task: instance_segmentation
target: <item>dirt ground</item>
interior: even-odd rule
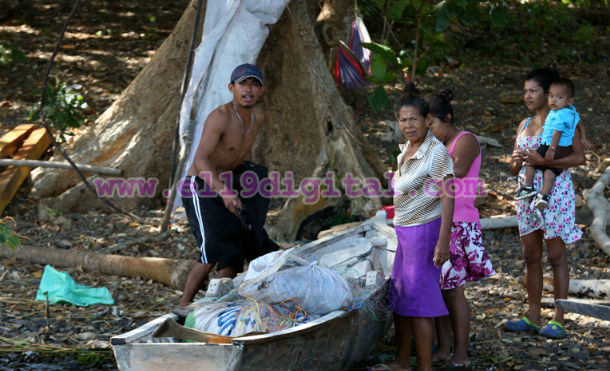
[[[73,269],[65,269],[79,284],[96,287],[107,286],[111,292],[116,304],[85,307],[53,305],[47,309],[44,302],[34,301],[44,266],[0,258],[0,370],[71,369],[116,370],[108,343],[111,336],[127,331],[169,311],[176,306],[181,293],[153,281],[104,275]],[[492,278],[467,285],[467,293],[472,309],[470,354],[475,369],[486,370],[610,369],[610,322],[574,314],[566,314],[568,337],[561,340],[503,332],[500,324],[523,313],[528,301],[520,281],[525,267],[516,229],[502,229],[484,232],[484,242],[498,274]],[[77,84],[92,109],[92,121],[105,110],[144,66],[178,19],[186,1],[153,0],[148,2],[120,3],[94,1],[84,2],[70,27],[67,41],[51,73],[70,84]],[[479,135],[497,140],[501,147],[484,146],[481,176],[485,179],[488,195],[480,206],[481,217],[515,214],[513,195],[516,180],[509,175],[508,163],[518,122],[528,114],[521,101],[522,80],[527,66],[486,66],[445,71],[432,69],[416,82],[425,93],[449,87],[455,94],[454,106],[458,125]],[[145,221],[137,224],[124,216],[99,212],[50,214],[38,211],[38,202],[27,195],[32,183],[28,179],[3,215],[14,218],[13,228],[27,245],[139,256],[177,257],[191,260],[195,257],[194,240],[184,222],[175,223],[167,240],[140,242],[158,232],[163,210],[139,210]],[[31,92],[39,87],[60,26],[69,10],[67,3],[32,1],[32,8],[20,11],[0,23],[0,41],[20,48],[28,59],[14,65],[0,66],[0,135],[26,120],[28,111],[37,100]],[[610,68],[607,62],[596,65],[559,66],[561,72],[575,81],[577,90],[575,103],[589,134],[593,149],[587,153],[587,164],[572,170],[577,196],[577,207],[582,207],[582,191],[590,187],[608,164],[609,155],[607,140],[610,136]],[[362,130],[389,169],[400,138],[394,136],[392,121],[395,117],[389,108],[374,116],[366,101],[366,91],[345,94],[346,101],[352,105]],[[571,279],[610,279],[610,258],[594,245],[586,225],[582,225],[584,236],[567,251]],[[356,369],[391,358],[394,339],[391,331],[386,340]],[[552,303],[552,287],[545,287],[545,303]],[[390,98],[398,97],[400,86],[388,87]],[[551,304],[543,309],[544,318],[551,318]],[[544,277],[550,277],[550,266],[545,264]],[[82,353],[86,349],[96,349],[95,353]]]

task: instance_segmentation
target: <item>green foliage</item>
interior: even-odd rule
[[[91,368],[99,365],[105,362],[113,362],[113,355],[111,351],[101,350],[80,350],[76,355],[76,360],[87,368]]]
[[[362,45],[372,51],[371,74],[367,79],[378,86],[367,99],[376,113],[389,104],[385,91],[379,86],[395,82],[402,75],[414,79],[430,66],[479,64],[483,61],[501,63],[520,63],[527,66],[540,65],[553,61],[559,64],[574,64],[580,62],[595,62],[607,57],[607,51],[599,46],[599,40],[606,40],[610,26],[610,17],[596,17],[590,21],[582,18],[576,8],[594,8],[593,14],[608,14],[610,0],[474,0],[358,0],[358,6],[364,17],[374,42]]]
[[[14,46],[8,44],[0,43],[0,66],[6,66],[21,63],[27,59],[22,51],[18,48]]]
[[[594,1],[580,0],[540,0],[523,3],[506,0],[509,4],[507,15],[507,26],[503,29],[495,29],[491,26],[480,30],[469,28],[471,41],[477,39],[482,40],[483,46],[465,53],[463,59],[475,60],[481,56],[497,61],[514,61],[517,57],[526,65],[539,65],[554,61],[560,64],[573,64],[584,61],[589,62],[595,62],[598,57],[598,51],[593,47],[596,39],[604,34],[603,28],[610,23],[610,18],[607,18],[606,23],[593,26],[586,20],[579,18],[579,13],[574,11],[576,7],[595,7],[601,12],[607,12],[609,4],[607,0]]]
[[[19,239],[15,233],[9,228],[4,220],[0,219],[0,247],[9,247],[14,250],[15,248],[21,244]]]
[[[56,207],[52,209],[48,208],[46,210],[46,215],[48,216],[52,216],[54,217],[63,215],[63,209],[58,207]]]
[[[363,43],[362,45],[372,51],[371,74],[367,79],[375,84],[381,85],[393,82],[401,75],[407,74],[410,79],[423,72],[429,65],[446,58],[446,56],[455,50],[455,46],[447,41],[446,35],[452,25],[472,26],[482,22],[491,22],[497,27],[504,27],[507,22],[504,8],[499,1],[467,0],[436,1],[432,0],[361,0],[360,4],[365,15],[381,17],[384,25],[380,43]],[[376,113],[389,103],[384,89],[378,87],[367,100]],[[397,34],[404,34],[408,30],[412,31],[409,35],[411,48],[404,47],[404,42],[398,38]]]
[[[56,78],[54,83],[49,82],[47,83],[45,104],[43,108],[44,112],[52,127],[59,132],[60,138],[64,141],[66,140],[65,135],[72,135],[71,130],[82,126],[86,122],[86,117],[82,111],[88,107],[82,95],[74,90],[74,86],[70,86]],[[32,121],[40,120],[40,104],[37,104],[30,110],[28,119]],[[37,90],[33,92],[40,97],[41,91]]]

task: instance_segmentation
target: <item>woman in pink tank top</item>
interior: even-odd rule
[[[450,244],[450,259],[442,266],[441,281],[441,290],[450,315],[437,318],[437,333],[439,341],[439,350],[433,355],[433,360],[446,362],[448,366],[458,367],[462,366],[469,367],[471,363],[468,357],[467,349],[469,334],[470,308],[464,293],[464,284],[469,281],[478,280],[495,274],[490,260],[483,246],[478,209],[474,206],[479,188],[483,183],[479,178],[481,162],[481,153],[479,143],[475,135],[465,131],[460,131],[454,124],[454,113],[450,102],[454,96],[450,90],[444,90],[439,93],[427,97],[430,109],[427,119],[428,126],[438,140],[444,143],[453,161],[455,177],[452,191],[455,197],[455,204]],[[450,354],[451,332],[454,336],[454,354]]]

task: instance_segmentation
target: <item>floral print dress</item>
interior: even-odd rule
[[[575,194],[569,169],[565,169],[556,179],[551,194],[549,205],[542,213],[534,206],[534,198],[518,200],[517,213],[520,236],[526,235],[540,229],[544,231],[544,239],[548,240],[560,237],[567,244],[577,241],[582,237],[582,230],[575,223]],[[517,139],[517,146],[519,150],[536,150],[541,144],[541,136],[521,136],[521,132],[530,123],[531,117],[524,125]],[[541,192],[543,181],[543,171],[536,169],[533,185],[536,192]],[[525,165],[519,171],[519,187],[524,183],[525,175]]]

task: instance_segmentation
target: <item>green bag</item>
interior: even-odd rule
[[[95,304],[114,304],[114,301],[109,291],[106,287],[97,288],[93,288],[77,284],[70,276],[67,272],[59,272],[49,265],[46,265],[37,293],[35,301],[46,301],[47,299],[45,292],[48,293],[49,304],[54,304],[59,302],[70,303],[79,306],[87,306]]]

